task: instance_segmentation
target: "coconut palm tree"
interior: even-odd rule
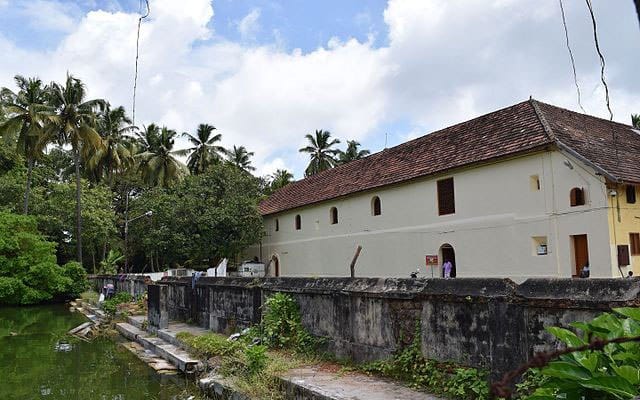
[[[640,129],[640,114],[632,114],[631,117],[632,121],[632,125],[637,129]]]
[[[211,165],[221,160],[226,151],[224,147],[215,144],[221,141],[222,134],[217,134],[213,135],[213,131],[217,128],[208,124],[200,124],[197,129],[196,135],[192,135],[186,132],[181,135],[187,138],[193,147],[187,148],[184,152],[189,155],[187,162],[187,166],[193,175],[202,173]]]
[[[316,130],[314,135],[308,134],[304,137],[308,140],[309,145],[300,149],[299,152],[308,153],[310,154],[310,162],[305,171],[305,176],[310,176],[320,172],[334,167],[337,163],[335,157],[340,151],[331,147],[340,143],[339,139],[331,139],[331,133],[328,131]]]
[[[240,146],[238,147],[234,145],[233,148],[228,151],[227,152],[228,161],[245,172],[253,171],[256,169],[251,164],[250,156],[251,158],[254,154],[254,152],[248,152],[244,146]]]
[[[98,131],[102,139],[104,146],[93,153],[89,161],[89,169],[95,172],[97,179],[100,179],[105,172],[109,181],[109,185],[113,186],[114,174],[123,170],[133,164],[133,155],[130,150],[131,137],[125,134],[135,132],[136,127],[132,125],[132,121],[126,114],[125,108],[121,106],[113,109],[107,104],[106,109],[98,114]]]
[[[367,156],[371,153],[368,149],[359,150],[360,143],[354,140],[347,141],[347,146],[346,151],[340,151],[338,155],[338,163],[343,164],[347,163],[351,161],[358,160]]]
[[[80,160],[87,160],[92,153],[103,148],[103,143],[96,129],[96,112],[105,109],[106,102],[100,99],[92,100],[86,100],[86,87],[80,80],[68,74],[64,84],[53,82],[49,85],[48,89],[51,105],[55,108],[56,114],[50,127],[50,133],[55,136],[60,145],[70,144],[73,152],[76,183],[76,229],[77,259],[82,264],[82,218]]]
[[[49,141],[48,136],[43,128],[46,123],[54,116],[52,107],[46,104],[46,92],[41,80],[37,78],[27,78],[17,75],[14,79],[19,89],[17,93],[3,87],[0,91],[0,105],[8,117],[0,126],[0,134],[5,140],[16,143],[16,150],[25,158],[27,165],[27,176],[24,197],[24,214],[28,214],[29,206],[29,198],[32,179],[32,173],[35,162],[44,155],[44,150]]]
[[[279,169],[270,177],[272,178],[270,186],[273,191],[283,187],[291,183],[292,183],[294,177],[292,173],[284,169]]]
[[[189,173],[188,169],[175,157],[182,152],[173,149],[175,143],[176,131],[163,127],[161,128],[154,124],[151,124],[145,128],[143,132],[138,134],[138,142],[142,152],[135,155],[139,162],[138,167],[144,182],[151,186],[156,186],[169,187]]]

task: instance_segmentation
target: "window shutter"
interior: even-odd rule
[[[455,203],[454,186],[454,182],[453,178],[448,178],[437,182],[438,202],[439,215],[444,215],[451,214],[455,213]]]
[[[625,245],[618,245],[617,248],[618,258],[618,262],[619,266],[626,266],[630,265],[629,246]]]
[[[631,255],[640,255],[640,233],[630,233],[630,239]]]
[[[636,190],[635,186],[631,185],[627,185],[626,188],[626,202],[629,204],[635,204],[636,202]]]

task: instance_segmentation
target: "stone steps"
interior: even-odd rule
[[[196,372],[202,368],[202,363],[198,360],[194,359],[184,350],[158,337],[156,337],[127,322],[116,323],[116,329],[126,338],[141,345],[146,349],[151,351],[156,355],[166,360],[177,367],[181,371],[188,373],[192,373]]]

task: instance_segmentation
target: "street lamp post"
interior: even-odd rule
[[[143,214],[133,218],[129,219],[127,214],[125,214],[124,237],[124,243],[125,269],[125,273],[128,273],[128,229],[129,223],[134,221],[143,217],[148,217],[153,215],[153,211],[148,211]]]

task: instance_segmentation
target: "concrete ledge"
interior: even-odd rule
[[[640,279],[608,279],[590,278],[588,279],[529,279],[517,286],[515,294],[522,299],[531,300],[550,300],[567,304],[592,303],[596,305],[606,305],[620,303],[628,304],[633,303],[640,304]]]

